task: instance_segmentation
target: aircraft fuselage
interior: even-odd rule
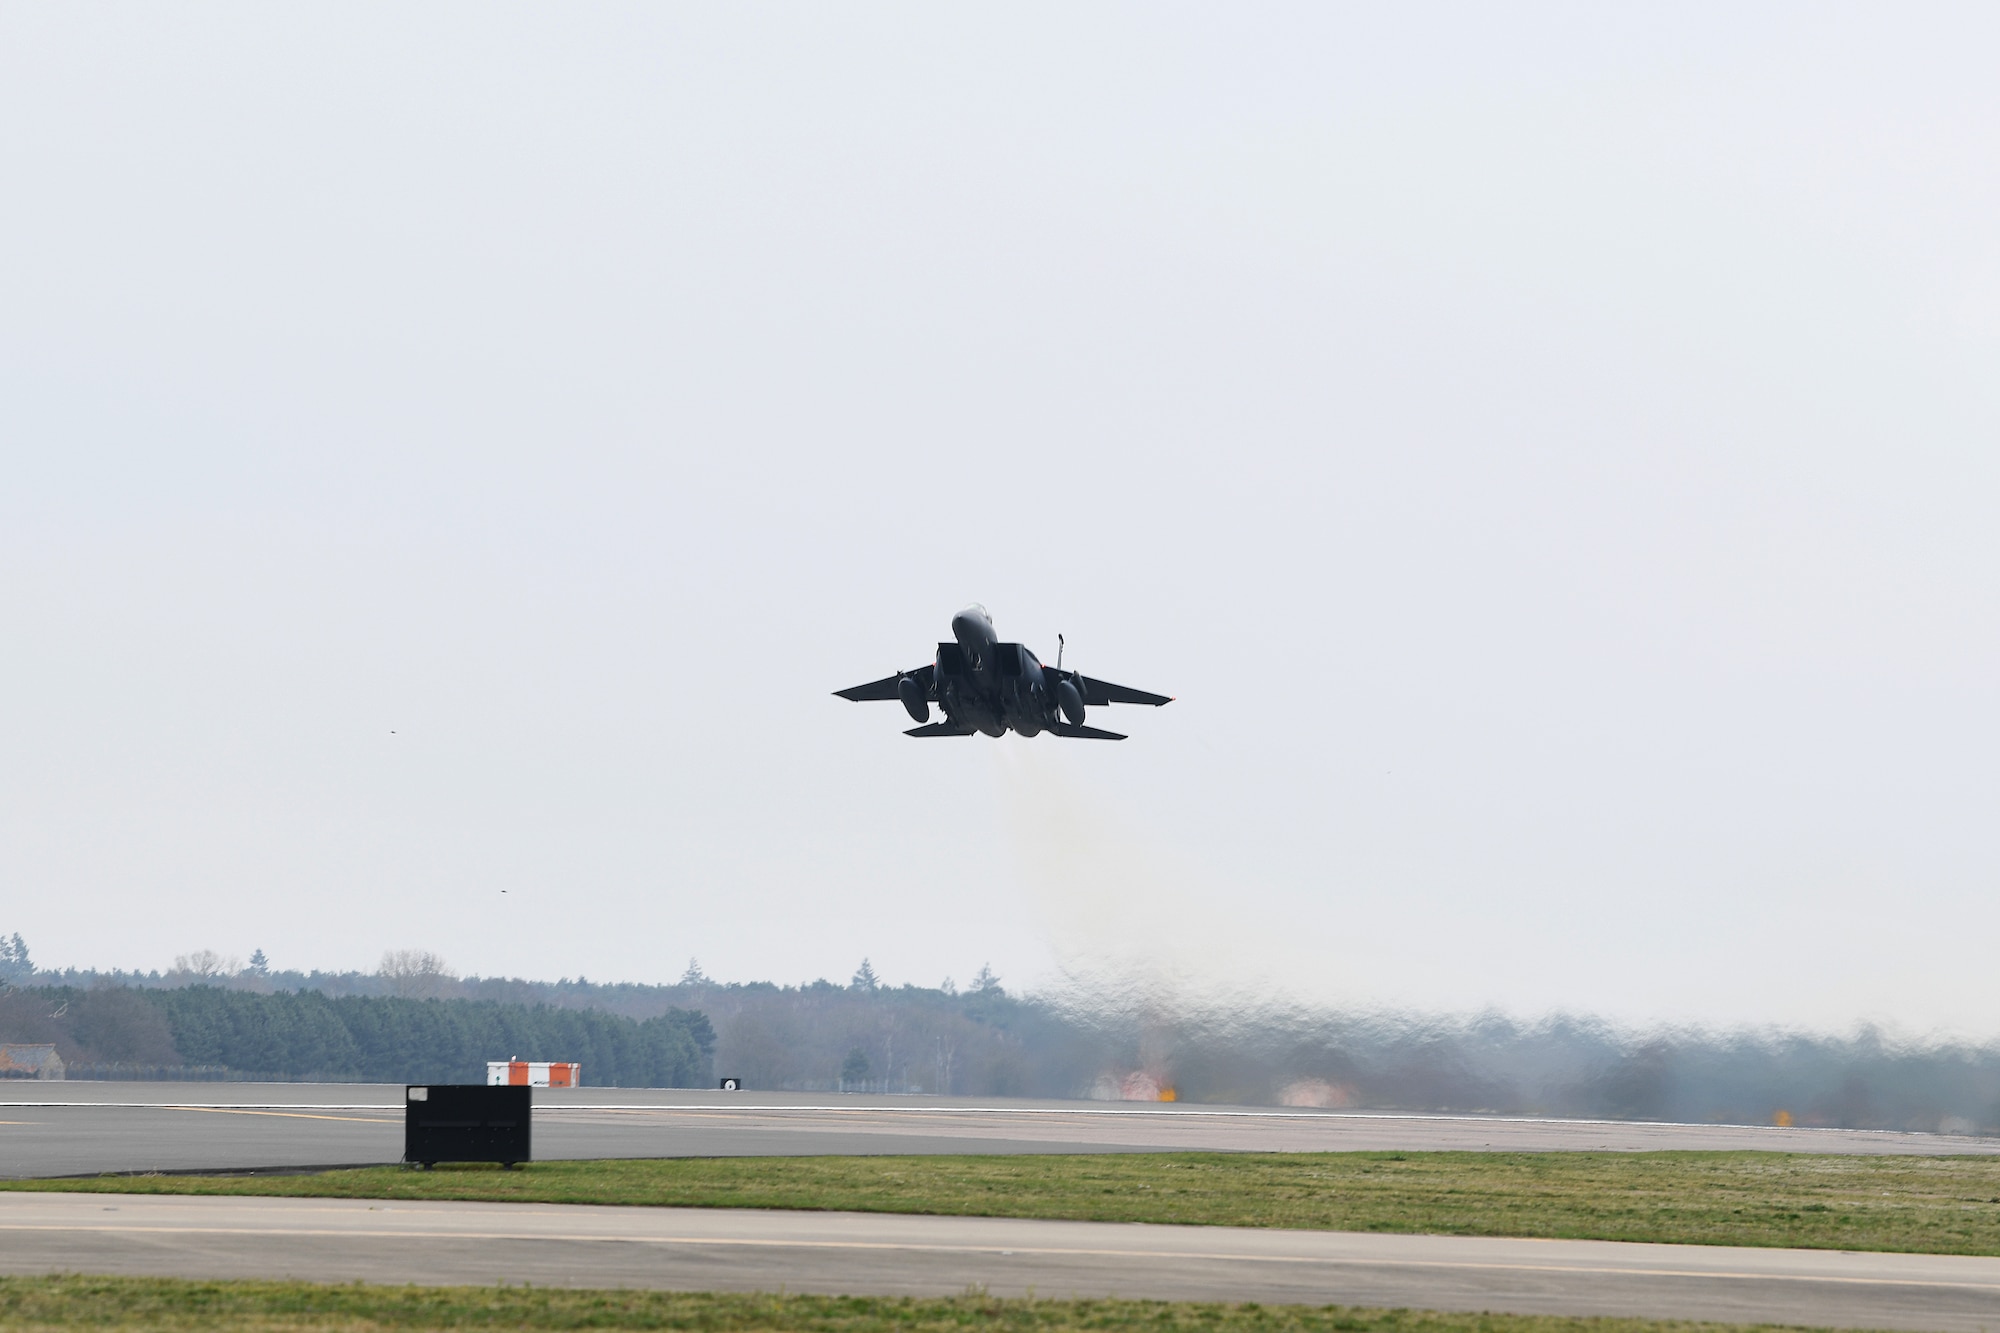
[[[1024,645],[999,642],[989,615],[976,605],[956,614],[951,623],[955,643],[941,644],[933,664],[935,696],[949,722],[996,738],[1011,729],[1024,736],[1035,736],[1059,717],[1055,691],[1037,656]]]

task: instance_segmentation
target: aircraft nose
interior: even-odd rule
[[[975,659],[983,658],[985,648],[995,642],[995,635],[990,620],[981,607],[973,606],[965,609],[954,616],[951,623],[954,637],[963,648]]]

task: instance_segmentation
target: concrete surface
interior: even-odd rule
[[[533,1147],[537,1158],[925,1153],[1025,1153],[1127,1151],[1551,1150],[1754,1149],[1807,1152],[1956,1154],[2000,1152],[2000,1140],[1891,1132],[1383,1114],[1146,1104],[587,1088],[538,1091]],[[58,1176],[114,1171],[256,1169],[390,1162],[401,1158],[402,1085],[162,1084],[81,1081],[0,1087],[0,1177]]]
[[[999,1294],[1084,1295],[1639,1316],[1852,1327],[1970,1330],[2000,1327],[2000,1259],[1788,1250],[850,1214],[525,1205],[0,1193],[0,1273],[76,1272],[432,1284],[518,1282],[565,1286],[947,1295],[977,1284]]]

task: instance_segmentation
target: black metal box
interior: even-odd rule
[[[453,1085],[407,1085],[404,1161],[429,1167],[440,1161],[488,1161],[510,1165],[531,1160],[531,1088],[521,1086]]]

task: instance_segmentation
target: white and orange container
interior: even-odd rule
[[[487,1068],[487,1086],[580,1087],[580,1064],[572,1062],[538,1062],[511,1060],[489,1062]]]

